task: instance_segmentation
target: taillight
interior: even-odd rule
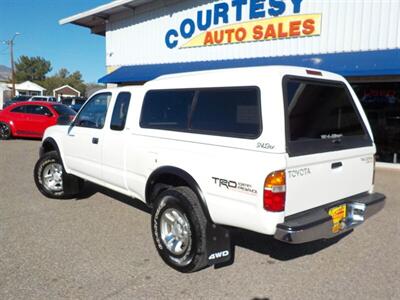
[[[286,184],[285,171],[275,171],[267,176],[264,186],[264,209],[271,212],[280,212],[284,211],[285,207],[286,189]]]

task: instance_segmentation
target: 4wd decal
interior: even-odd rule
[[[241,192],[248,194],[255,195],[257,195],[257,190],[252,187],[252,185],[235,181],[231,180],[223,179],[215,177],[211,177],[213,178],[215,184],[219,187],[225,187],[226,189]]]
[[[215,253],[211,254],[208,258],[208,260],[213,260],[218,259],[220,258],[229,256],[229,251],[227,250],[223,251],[222,251]]]

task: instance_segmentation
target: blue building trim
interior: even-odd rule
[[[99,83],[128,83],[143,82],[151,80],[163,75],[169,74],[216,69],[232,68],[256,66],[277,65],[287,65],[304,67],[324,70],[340,74],[347,77],[381,76],[390,75],[400,75],[400,49],[392,50],[343,53],[280,57],[271,57],[209,61],[144,65],[124,66],[109,74],[99,79]]]

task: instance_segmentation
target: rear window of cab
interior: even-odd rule
[[[178,131],[203,134],[251,139],[255,139],[259,137],[262,130],[260,96],[260,92],[258,87],[234,87],[228,88],[187,89],[181,90],[152,90],[147,93],[144,100],[141,117],[140,126],[144,128]]]

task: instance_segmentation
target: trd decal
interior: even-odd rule
[[[252,185],[235,181],[231,180],[223,179],[215,177],[212,177],[212,178],[214,182],[218,187],[225,188],[229,190],[231,190],[245,193],[253,195],[257,195],[257,190],[252,187]]]

